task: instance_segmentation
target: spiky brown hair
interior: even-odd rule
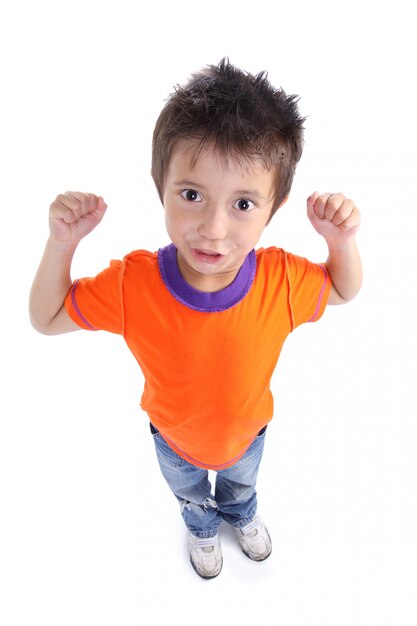
[[[194,163],[203,148],[209,145],[224,156],[248,164],[259,161],[269,170],[275,170],[275,192],[271,218],[290,191],[296,167],[302,153],[303,143],[303,125],[305,118],[301,117],[298,110],[298,95],[287,95],[281,88],[275,89],[268,80],[266,71],[253,75],[232,65],[227,58],[223,58],[218,65],[210,65],[193,74],[185,86],[178,85],[168,99],[157,120],[153,136],[151,172],[162,202],[167,170],[174,147],[180,139],[197,140],[197,146],[194,156]]]

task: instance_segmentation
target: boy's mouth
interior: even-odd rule
[[[192,248],[192,252],[194,257],[198,260],[208,263],[216,263],[225,256],[214,251],[206,249],[200,249]]]

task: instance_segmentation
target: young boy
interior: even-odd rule
[[[257,513],[256,482],[267,426],[274,412],[270,381],[286,336],[302,323],[319,320],[327,304],[341,304],[353,299],[361,285],[361,265],[354,239],[361,217],[354,203],[339,193],[314,193],[307,199],[307,213],[312,224],[328,243],[329,255],[326,264],[317,265],[275,247],[254,250],[265,226],[288,197],[297,163],[302,153],[303,118],[298,114],[297,99],[273,88],[263,72],[255,76],[237,69],[224,58],[218,66],[210,66],[193,75],[188,84],[171,94],[156,124],[153,141],[152,175],[165,210],[167,231],[173,243],[155,253],[139,249],[111,265],[96,277],[70,281],[71,260],[80,240],[99,224],[107,207],[102,197],[87,193],[69,192],[57,196],[50,208],[50,236],[30,294],[31,323],[42,334],[59,334],[80,329],[103,330],[121,334],[140,365],[146,382],[140,406],[148,413],[161,471],[178,501],[188,532],[189,557],[194,568],[202,578],[213,578],[221,572],[222,558],[218,529],[222,520],[230,524],[244,553],[252,560],[263,561],[272,551],[269,533]],[[217,471],[214,494],[208,479],[208,469]]]

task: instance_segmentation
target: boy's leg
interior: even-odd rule
[[[259,467],[263,452],[266,431],[266,427],[258,435],[242,458],[234,465],[224,470],[218,471],[216,481],[215,498],[221,515],[226,522],[237,528],[245,526],[255,518],[257,509],[257,497],[255,488]]]
[[[260,463],[263,454],[266,426],[259,434],[245,454],[234,466],[218,472],[215,492],[220,514],[226,522],[232,525],[234,533],[243,551],[252,561],[263,561],[271,554],[272,548],[271,538],[265,525],[257,514],[257,500],[255,487]]]
[[[151,424],[151,429],[161,470],[167,482],[180,504],[182,517],[188,529],[188,551],[191,563],[196,572],[203,578],[208,579],[218,576],[222,568],[223,562],[219,537],[217,532],[222,519],[218,514],[218,508],[211,493],[211,485],[208,479],[208,471],[190,464],[174,452],[156,429]]]
[[[260,517],[256,515],[257,507],[257,500],[255,486],[260,463],[263,451],[266,427],[260,433],[240,461],[230,468],[218,472],[216,484],[216,498],[221,514],[225,521],[232,525],[234,533],[243,551],[252,561],[264,561],[272,552],[272,543],[267,529]]]
[[[193,535],[199,538],[208,538],[216,536],[222,519],[218,512],[218,506],[211,492],[211,486],[208,476],[208,471],[191,464],[175,453],[155,428],[151,426],[158,460],[163,476],[180,504],[181,514],[188,529]]]

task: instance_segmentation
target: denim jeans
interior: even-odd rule
[[[264,447],[266,427],[261,431],[243,456],[235,465],[217,472],[214,495],[212,494],[208,471],[197,466],[191,464],[175,453],[163,438],[161,434],[151,425],[158,460],[163,475],[173,493],[179,502],[181,514],[188,529],[193,535],[202,538],[212,537],[216,535],[219,527],[223,520],[235,527],[239,528],[251,522],[256,515],[257,501],[255,486],[260,463]]]

